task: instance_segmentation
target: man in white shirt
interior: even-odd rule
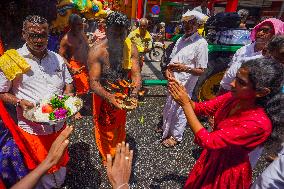
[[[22,137],[25,148],[26,146],[25,152],[29,152],[28,156],[23,151],[23,155],[28,168],[31,170],[36,168],[45,158],[52,143],[64,128],[64,124],[58,124],[53,126],[32,122],[23,117],[23,110],[31,108],[42,99],[52,96],[54,94],[69,94],[73,91],[72,79],[63,58],[59,55],[51,51],[47,50],[48,34],[48,25],[46,20],[39,16],[28,16],[24,22],[23,27],[23,37],[26,42],[23,47],[17,50],[20,56],[24,58],[27,63],[32,67],[24,74],[19,75],[14,79],[12,81],[8,80],[4,73],[0,69],[0,99],[7,103],[15,105],[17,110],[18,124],[18,128],[16,128]],[[61,161],[55,166],[49,170],[48,174],[42,177],[37,186],[37,188],[49,188],[60,187],[64,181],[66,173],[66,169],[65,167],[69,158],[66,151]]]
[[[185,33],[176,43],[171,55],[171,60],[166,70],[166,74],[167,79],[171,77],[175,77],[180,83],[186,87],[189,96],[191,96],[199,76],[204,73],[204,69],[207,67],[208,59],[208,45],[205,39],[204,39],[197,33],[198,23],[203,19],[193,13],[196,11],[189,11],[182,16],[182,20]],[[181,107],[172,99],[171,95],[168,95],[165,107],[163,113],[163,124],[162,128],[163,132],[163,140],[162,144],[167,147],[171,147],[174,146],[182,140],[184,130],[187,122],[183,111]]]

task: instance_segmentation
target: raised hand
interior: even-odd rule
[[[180,84],[176,79],[172,78],[169,82],[169,87],[168,85],[169,91],[169,92],[175,101],[182,106],[187,105],[185,104],[190,103],[190,99],[186,90],[185,87]]]
[[[60,134],[53,143],[51,147],[45,160],[44,160],[48,165],[53,166],[57,164],[60,160],[65,150],[69,143],[69,141],[68,139],[73,130],[73,127],[71,126],[66,126],[66,127]]]
[[[131,168],[133,156],[133,151],[129,149],[129,144],[124,142],[123,141],[121,145],[120,142],[117,146],[116,151],[115,158],[113,162],[110,154],[107,155],[107,173],[109,180],[111,183],[114,189],[129,189],[128,184],[131,172]]]

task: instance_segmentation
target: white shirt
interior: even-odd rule
[[[205,39],[201,37],[198,33],[194,33],[193,35],[187,38],[183,37],[179,38],[170,56],[171,60],[169,64],[179,63],[184,64],[189,67],[192,68],[207,68],[208,58],[208,45]],[[183,84],[187,89],[190,88],[189,90],[190,96],[195,86],[199,76],[195,76],[189,73],[183,72],[174,72],[174,74],[175,78]]]
[[[237,50],[232,59],[229,65],[230,66],[223,77],[223,78],[220,83],[220,84],[224,89],[229,90],[231,89],[230,83],[235,79],[238,69],[240,68],[243,62],[254,59],[263,57],[262,55],[262,51],[254,52],[255,43],[251,43],[251,44],[244,46],[238,50]]]
[[[42,99],[50,97],[54,94],[62,94],[65,84],[69,84],[72,83],[72,78],[67,68],[63,58],[59,55],[51,51],[48,51],[46,56],[40,60],[33,56],[29,51],[25,43],[23,47],[17,50],[20,55],[24,58],[31,67],[31,68],[28,72],[17,77],[12,81],[10,81],[7,79],[2,71],[0,71],[0,92],[7,92],[11,91],[16,97],[20,99],[24,99],[34,103],[40,102]],[[18,124],[22,129],[31,134],[40,135],[45,135],[50,134],[54,132],[52,126],[35,123],[25,119],[21,108],[17,107]],[[55,131],[61,130],[63,123],[55,126]]]

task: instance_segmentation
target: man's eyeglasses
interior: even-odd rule
[[[48,34],[46,33],[41,34],[37,33],[33,33],[25,32],[28,36],[29,38],[34,39],[47,39],[48,38]]]
[[[182,21],[182,24],[183,26],[188,25],[195,25],[196,24],[196,20],[194,19],[186,21]]]

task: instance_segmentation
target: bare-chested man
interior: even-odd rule
[[[73,75],[73,78],[77,95],[81,95],[81,97],[85,99],[85,95],[89,90],[89,85],[87,65],[87,59],[89,47],[87,38],[83,31],[83,20],[79,15],[73,14],[69,18],[69,22],[70,30],[62,39],[60,45],[59,54],[67,59],[68,62],[67,65],[70,71]],[[75,116],[77,119],[81,117],[80,113]]]
[[[106,33],[107,39],[91,49],[89,53],[88,62],[90,77],[90,87],[95,93],[93,99],[93,106],[94,122],[95,126],[94,130],[97,146],[103,159],[103,163],[105,163],[107,154],[115,155],[115,146],[125,140],[126,135],[125,131],[126,117],[126,111],[122,107],[121,101],[117,98],[115,94],[108,92],[105,88],[108,82],[116,83],[119,80],[126,78],[131,74],[131,79],[135,86],[130,95],[133,99],[133,102],[137,104],[137,95],[140,88],[141,82],[140,67],[138,63],[138,52],[136,47],[127,37],[127,33],[129,22],[126,15],[118,12],[112,12],[106,19]]]

